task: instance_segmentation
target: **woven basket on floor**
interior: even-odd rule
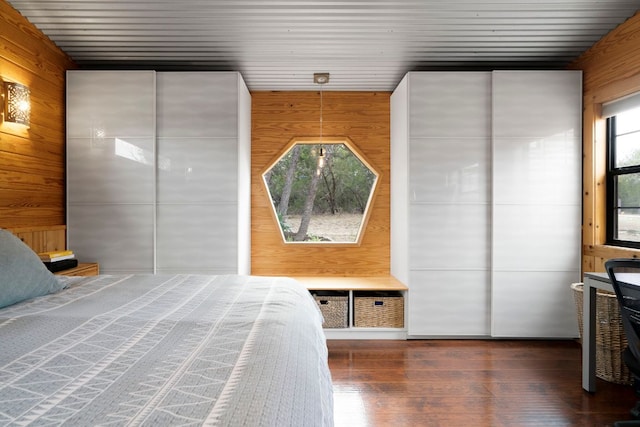
[[[596,294],[596,371],[597,377],[610,382],[628,385],[632,383],[632,377],[627,367],[622,360],[621,353],[627,346],[627,341],[624,332],[618,303],[615,294],[599,289]],[[583,336],[583,283],[575,283],[571,285],[578,315],[579,329],[581,340]]]

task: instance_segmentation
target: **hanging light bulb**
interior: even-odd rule
[[[325,164],[325,150],[322,145],[323,117],[323,96],[322,85],[328,83],[329,79],[329,73],[314,73],[314,83],[320,84],[320,136],[319,140],[320,146],[318,154],[318,161],[317,174],[320,175],[321,171]]]
[[[318,159],[318,168],[321,169],[324,167],[325,161],[325,149],[321,146],[319,150]]]

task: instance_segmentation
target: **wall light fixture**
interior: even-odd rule
[[[21,124],[29,127],[30,121],[30,111],[31,107],[30,102],[30,92],[28,87],[21,84],[10,82],[5,82],[5,110],[4,121],[8,122]]]

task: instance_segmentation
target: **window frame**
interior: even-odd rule
[[[615,167],[617,143],[616,120],[616,114],[606,119],[606,143],[607,150],[606,157],[606,202],[607,206],[606,211],[606,245],[640,249],[640,241],[634,241],[618,239],[614,237],[618,229],[618,210],[623,209],[617,205],[616,197],[618,193],[617,188],[617,177],[631,174],[640,174],[640,163],[636,165],[619,167]]]
[[[270,162],[267,165],[260,175],[262,183],[268,202],[274,223],[280,235],[282,243],[286,246],[293,246],[297,245],[301,246],[336,247],[357,247],[361,246],[368,223],[370,217],[372,213],[375,199],[378,193],[381,183],[382,173],[378,168],[374,167],[364,154],[349,137],[343,136],[338,136],[334,137],[324,137],[321,139],[317,137],[294,137],[287,143],[276,157]],[[265,176],[272,167],[288,154],[295,145],[331,145],[344,144],[350,152],[361,161],[363,165],[373,173],[375,177],[362,218],[357,237],[355,241],[344,241],[340,242],[332,241],[328,242],[318,241],[291,241],[287,240],[281,225],[268,184],[265,179]]]

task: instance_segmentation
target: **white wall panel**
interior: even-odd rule
[[[520,338],[564,338],[577,336],[578,332],[575,304],[569,284],[577,282],[577,275],[575,271],[524,271],[512,272],[492,272],[492,329],[494,336]]]
[[[480,138],[411,138],[410,143],[409,168],[410,172],[410,197],[412,203],[429,202],[458,203],[487,203],[490,199],[490,178],[491,180],[489,137]]]
[[[73,250],[80,262],[98,262],[100,266],[100,272],[104,274],[135,273],[153,273],[153,205],[149,204],[113,204],[79,204],[70,206],[67,227],[68,247]]]
[[[158,188],[157,203],[185,203],[232,202],[237,200],[237,184],[238,176],[237,172],[238,154],[237,140],[232,138],[195,138],[181,137],[166,138],[160,137],[158,141],[158,171],[157,176]]]
[[[83,138],[102,137],[115,138],[148,137],[154,134],[155,122],[155,95],[154,84],[155,74],[151,71],[90,71],[68,70],[67,74],[68,80],[72,83],[67,85],[67,138]]]
[[[579,225],[581,218],[581,207],[574,205],[544,205],[540,206],[526,205],[496,205],[493,209],[493,271],[572,271],[578,274],[580,262],[579,244],[581,236],[581,229]]]
[[[67,185],[69,190],[67,194],[68,202],[72,204],[83,203],[103,203],[107,200],[111,203],[146,203],[150,204],[154,203],[155,160],[154,148],[155,142],[151,136],[146,138],[68,138],[67,143]]]
[[[555,135],[543,138],[495,138],[493,142],[495,167],[493,176],[494,202],[498,204],[513,203],[534,205],[547,204],[581,204],[581,192],[576,190],[576,179],[580,177],[582,168],[581,155],[582,142],[579,137],[572,133],[571,135]]]
[[[477,205],[443,204],[413,204],[410,209],[411,225],[411,236],[409,245],[410,269],[458,270],[463,269],[487,269],[490,258],[490,232],[488,219],[490,206],[486,204]]]
[[[582,117],[575,114],[576,106],[581,105],[582,91],[581,75],[579,71],[493,71],[493,134],[495,138],[512,137],[532,137],[547,138],[554,135],[567,135],[580,136],[582,127]]]
[[[158,105],[158,135],[165,137],[229,137],[238,138],[238,73],[232,72],[162,72],[157,74],[157,83],[159,100]]]
[[[157,260],[158,270],[168,270],[176,272],[189,273],[212,271],[224,272],[224,274],[237,274],[237,259],[236,202],[224,204],[197,205],[179,204],[160,204],[157,209]]]
[[[487,336],[490,331],[490,289],[487,285],[489,278],[489,272],[485,270],[478,271],[466,270],[432,270],[426,271],[412,270],[410,278],[411,286],[409,294],[411,300],[408,309],[408,331],[418,331],[423,336]]]
[[[472,137],[490,135],[490,123],[491,105],[490,90],[491,74],[484,72],[416,72],[409,74],[410,80],[409,93],[410,101],[409,124],[411,137]]]

